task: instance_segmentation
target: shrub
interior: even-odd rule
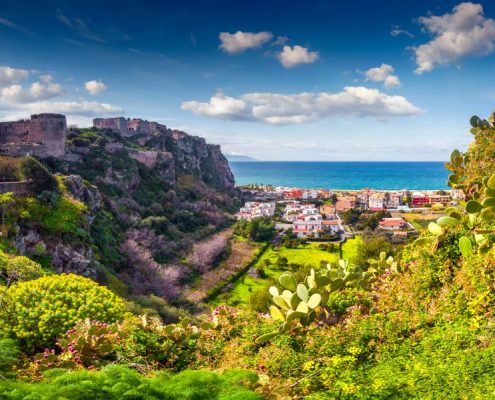
[[[0,372],[3,372],[9,369],[12,364],[16,361],[19,351],[18,347],[16,342],[11,339],[0,339]]]
[[[45,349],[45,351],[35,356],[33,371],[42,371],[51,368],[57,368],[74,369],[80,367],[87,367],[91,368],[104,366],[105,364],[115,360],[115,350],[120,338],[118,331],[119,327],[117,324],[109,324],[97,321],[91,321],[87,319],[79,322],[61,338],[57,342],[57,346],[61,351]]]
[[[22,179],[19,162],[19,160],[15,158],[0,156],[0,179],[8,181],[18,181]]]
[[[16,281],[26,281],[40,277],[43,273],[41,265],[24,256],[10,256],[2,251],[0,249],[0,275],[4,280],[7,287],[12,283]],[[0,299],[0,305],[2,303]]]
[[[271,297],[266,289],[262,289],[257,291],[250,295],[249,300],[249,307],[252,311],[261,312],[266,312],[271,303]]]
[[[239,220],[236,224],[234,228],[235,233],[240,236],[251,239],[253,241],[257,242],[261,242],[270,241],[274,239],[276,233],[275,229],[275,225],[270,218],[265,217],[263,218],[256,218],[250,221],[243,220]]]
[[[29,214],[32,220],[39,221],[44,229],[50,233],[66,233],[84,237],[86,234],[83,229],[86,223],[85,213],[87,212],[87,206],[81,202],[65,196],[59,196],[55,205],[51,206],[36,199],[31,197],[24,199],[20,204]]]
[[[99,372],[78,371],[69,373],[62,370],[51,371],[42,382],[31,384],[20,382],[14,382],[4,381],[0,382],[0,399],[43,399],[47,400],[70,399],[76,400],[89,399],[104,399],[109,400],[132,399],[193,400],[200,399],[205,400],[228,399],[258,400],[262,398],[249,389],[254,387],[258,379],[255,373],[244,371],[226,371],[223,375],[207,371],[185,371],[174,376],[165,373],[161,373],[151,378],[147,378],[132,370],[121,366],[110,366]]]
[[[50,191],[57,191],[57,181],[44,165],[35,159],[31,157],[27,157],[22,159],[21,164],[21,170],[23,175],[26,180],[33,180],[35,189],[38,192],[45,190]]]
[[[0,326],[9,336],[18,338],[21,344],[26,348],[34,348],[53,344],[56,338],[73,327],[76,322],[87,318],[94,319],[104,322],[113,322],[123,318],[125,305],[123,301],[109,290],[86,278],[79,276],[66,274],[58,276],[47,276],[31,281],[17,283],[9,288],[6,295],[5,306],[0,312]]]

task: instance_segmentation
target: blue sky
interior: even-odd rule
[[[95,116],[121,115],[156,120],[221,145],[225,153],[251,156],[263,160],[444,160],[453,148],[465,148],[472,139],[467,121],[472,114],[486,116],[495,109],[495,89],[492,76],[495,64],[495,4],[489,2],[417,1],[195,1],[46,1],[40,2],[3,0],[0,4],[0,120],[23,118],[34,112],[60,112],[67,115],[70,123],[86,127]]]

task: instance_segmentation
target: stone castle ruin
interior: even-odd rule
[[[161,128],[166,129],[166,127],[156,122],[151,122],[140,119],[127,119],[123,117],[116,117],[112,118],[95,118],[93,121],[93,127],[101,129],[111,129],[120,133],[124,137],[129,137],[140,134],[149,134],[157,132]]]
[[[65,145],[67,130],[66,116],[59,114],[44,113],[31,115],[30,119],[16,121],[0,122],[0,155],[15,157],[26,156],[34,156],[42,158],[53,157],[59,159],[70,159],[70,155],[66,154],[66,149]],[[115,117],[113,118],[97,118],[93,120],[93,127],[101,129],[110,129],[115,131],[124,137],[130,137],[138,135],[148,135],[167,128],[163,125],[157,123],[139,119],[132,119],[121,117]]]
[[[123,137],[128,138],[147,149],[137,149],[129,147],[118,141],[111,141],[105,144],[105,150],[112,153],[119,149],[126,149],[128,156],[150,168],[158,167],[163,178],[175,183],[176,171],[187,171],[208,183],[230,190],[234,188],[234,179],[228,163],[221,151],[220,146],[208,144],[204,138],[189,135],[181,131],[168,129],[165,125],[159,123],[135,118],[114,117],[110,118],[94,118],[93,127],[99,129],[108,129],[116,132]],[[0,122],[0,155],[12,157],[34,156],[40,158],[54,158],[76,164],[81,162],[90,150],[87,146],[70,142],[66,146],[66,138],[68,134],[66,119],[65,115],[45,113],[32,115],[29,120]]]
[[[43,158],[52,157],[59,158],[63,158],[65,154],[65,142],[67,130],[66,116],[59,114],[33,114],[29,120],[25,120],[5,122],[0,122],[0,155],[3,155],[15,157],[31,155]]]

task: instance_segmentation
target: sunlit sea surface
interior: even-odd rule
[[[230,162],[231,168],[234,174],[237,185],[254,184],[270,184],[278,186],[309,188],[344,189],[360,189],[364,188],[383,189],[421,189],[428,190],[449,188],[446,184],[448,172],[444,167],[443,162]]]

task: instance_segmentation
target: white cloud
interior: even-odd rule
[[[222,32],[218,35],[221,42],[219,47],[224,51],[230,54],[241,53],[248,49],[253,49],[258,48],[269,41],[273,38],[273,33],[265,31],[256,33],[238,31],[232,34],[227,32]]]
[[[298,45],[292,47],[287,45],[283,47],[282,52],[278,53],[277,57],[282,65],[286,68],[291,68],[301,64],[309,64],[314,62],[319,59],[319,53],[315,51],[308,51],[308,49]]]
[[[272,46],[281,46],[286,44],[287,42],[288,44],[289,38],[286,36],[277,36],[276,40],[271,43]]]
[[[64,114],[87,115],[95,115],[109,113],[122,113],[122,108],[106,103],[101,103],[94,101],[64,101],[56,102],[40,101],[27,104],[19,105],[19,109],[35,113],[59,113]]]
[[[492,53],[495,49],[495,19],[485,18],[482,5],[469,2],[465,2],[454,7],[451,13],[437,16],[420,17],[419,21],[433,37],[429,42],[414,48],[417,66],[415,73],[420,74],[431,70],[438,65],[446,65],[457,62],[464,57],[473,56],[482,56]]]
[[[250,108],[243,100],[225,96],[223,93],[219,92],[212,97],[208,103],[195,101],[183,102],[181,108],[184,110],[190,111],[196,114],[205,115],[213,117],[217,117],[222,119],[237,120],[252,120],[252,114]]]
[[[346,87],[341,91],[336,93],[326,92],[306,92],[294,94],[262,93],[248,93],[237,98],[226,96],[222,93],[217,93],[207,102],[190,101],[182,103],[181,108],[192,113],[229,120],[254,121],[277,125],[304,123],[335,115],[353,115],[362,117],[367,116],[382,118],[397,116],[412,116],[420,113],[421,109],[410,103],[405,97],[388,95],[377,90],[364,87]]]
[[[34,82],[26,89],[22,86],[18,84],[14,84],[4,88],[0,92],[0,99],[6,102],[15,104],[28,103],[52,98],[60,95],[64,93],[63,88],[59,84],[52,81],[51,75],[43,75],[39,77],[42,82]]]
[[[86,22],[79,18],[73,18],[65,15],[59,10],[57,10],[57,18],[65,25],[69,28],[76,32],[80,36],[86,39],[101,43],[107,43],[107,41],[97,34],[93,32]]]
[[[34,36],[33,33],[19,25],[8,19],[1,17],[0,18],[0,24],[9,28],[17,31],[27,36],[32,37]]]
[[[90,95],[95,96],[99,95],[100,94],[107,89],[107,85],[105,85],[102,81],[93,80],[85,82],[85,88]]]
[[[393,25],[391,29],[390,34],[391,36],[396,37],[402,35],[408,36],[410,38],[414,38],[414,35],[410,32],[404,29],[403,29],[398,25]]]
[[[5,66],[0,66],[0,117],[5,120],[13,120],[22,118],[26,118],[29,114],[38,113],[61,113],[67,116],[68,121],[80,122],[87,121],[92,116],[121,113],[123,112],[122,108],[106,103],[82,100],[74,101],[64,98],[57,101],[48,101],[46,100],[68,94],[63,90],[62,86],[54,81],[52,76],[48,74],[41,74],[38,71],[17,69]],[[31,75],[37,75],[38,81],[30,83],[22,84],[17,83],[18,81],[28,79]],[[94,81],[97,85],[90,85],[90,89],[101,90],[101,82]]]
[[[0,87],[4,87],[12,84],[20,80],[25,79],[29,77],[29,71],[22,69],[18,69],[6,66],[0,66]]]
[[[380,67],[371,68],[365,72],[366,80],[377,82],[383,82],[386,88],[392,88],[400,86],[400,80],[397,75],[393,75],[395,69],[391,65],[383,63]]]

